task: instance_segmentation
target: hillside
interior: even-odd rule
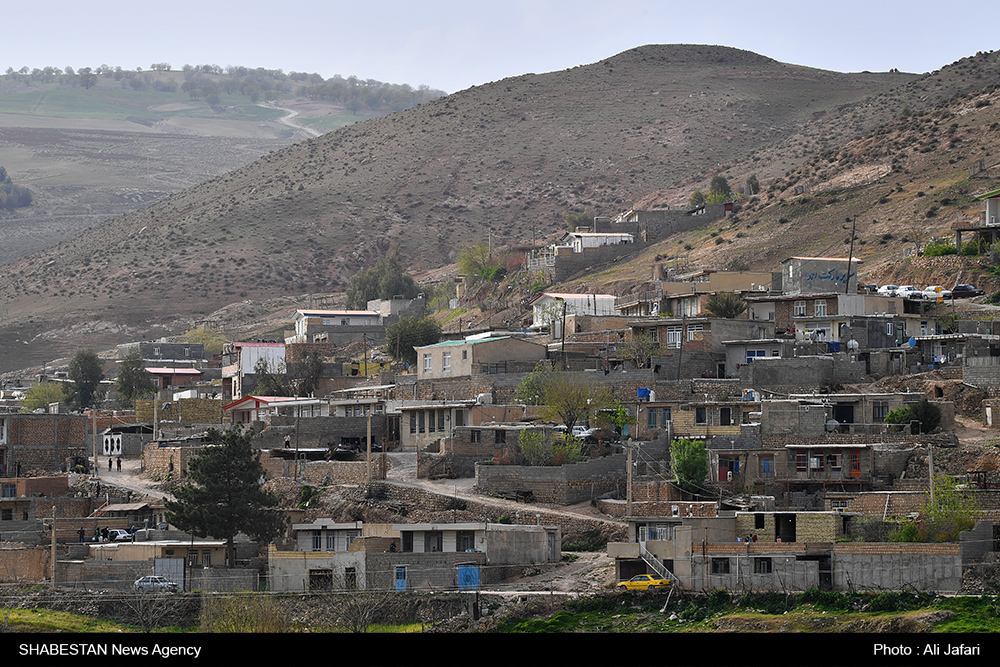
[[[684,204],[693,187],[705,187],[711,174],[722,171],[737,186],[753,172],[767,190],[723,227],[668,240],[657,253],[679,263],[721,265],[735,258],[766,269],[790,253],[844,251],[842,226],[847,215],[868,210],[860,198],[841,196],[793,204],[795,185],[808,182],[810,195],[846,173],[853,160],[865,165],[875,155],[856,142],[881,135],[905,107],[916,124],[939,103],[977,90],[995,78],[999,68],[995,54],[981,54],[927,75],[892,73],[842,74],[780,63],[759,55],[724,47],[670,45],[640,47],[594,64],[548,74],[521,76],[473,88],[395,114],[362,122],[273,152],[258,161],[177,193],[143,210],[118,217],[8,267],[11,281],[2,288],[4,326],[0,333],[5,370],[57,349],[181,331],[228,302],[343,290],[352,274],[397,242],[415,272],[450,263],[463,242],[490,237],[495,244],[519,244],[561,229],[566,211],[587,209],[610,216],[638,202]],[[815,224],[815,215],[830,205],[840,220]],[[648,273],[648,264],[616,288],[623,292]]]

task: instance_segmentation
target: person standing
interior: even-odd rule
[[[111,457],[109,457],[108,462],[108,470],[109,472],[113,470],[112,469],[113,461]]]
[[[122,460],[120,456],[117,459],[117,472],[121,472]]]

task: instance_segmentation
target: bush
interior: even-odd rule
[[[959,253],[955,246],[944,243],[940,244],[929,244],[925,247],[923,252],[924,256],[929,257],[951,255]]]

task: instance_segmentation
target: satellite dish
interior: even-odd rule
[[[855,350],[859,349],[859,342],[853,339],[850,339],[847,343],[847,347],[851,350]]]
[[[828,432],[832,432],[836,431],[839,427],[839,423],[836,419],[831,419],[826,422],[825,427]]]
[[[915,347],[916,345],[916,341],[914,337],[910,337],[908,341],[908,343],[911,347]]]

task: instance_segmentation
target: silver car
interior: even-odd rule
[[[163,576],[155,575],[147,575],[135,581],[133,587],[134,591],[153,591],[176,592],[180,591],[180,586],[175,582],[169,580]]]

